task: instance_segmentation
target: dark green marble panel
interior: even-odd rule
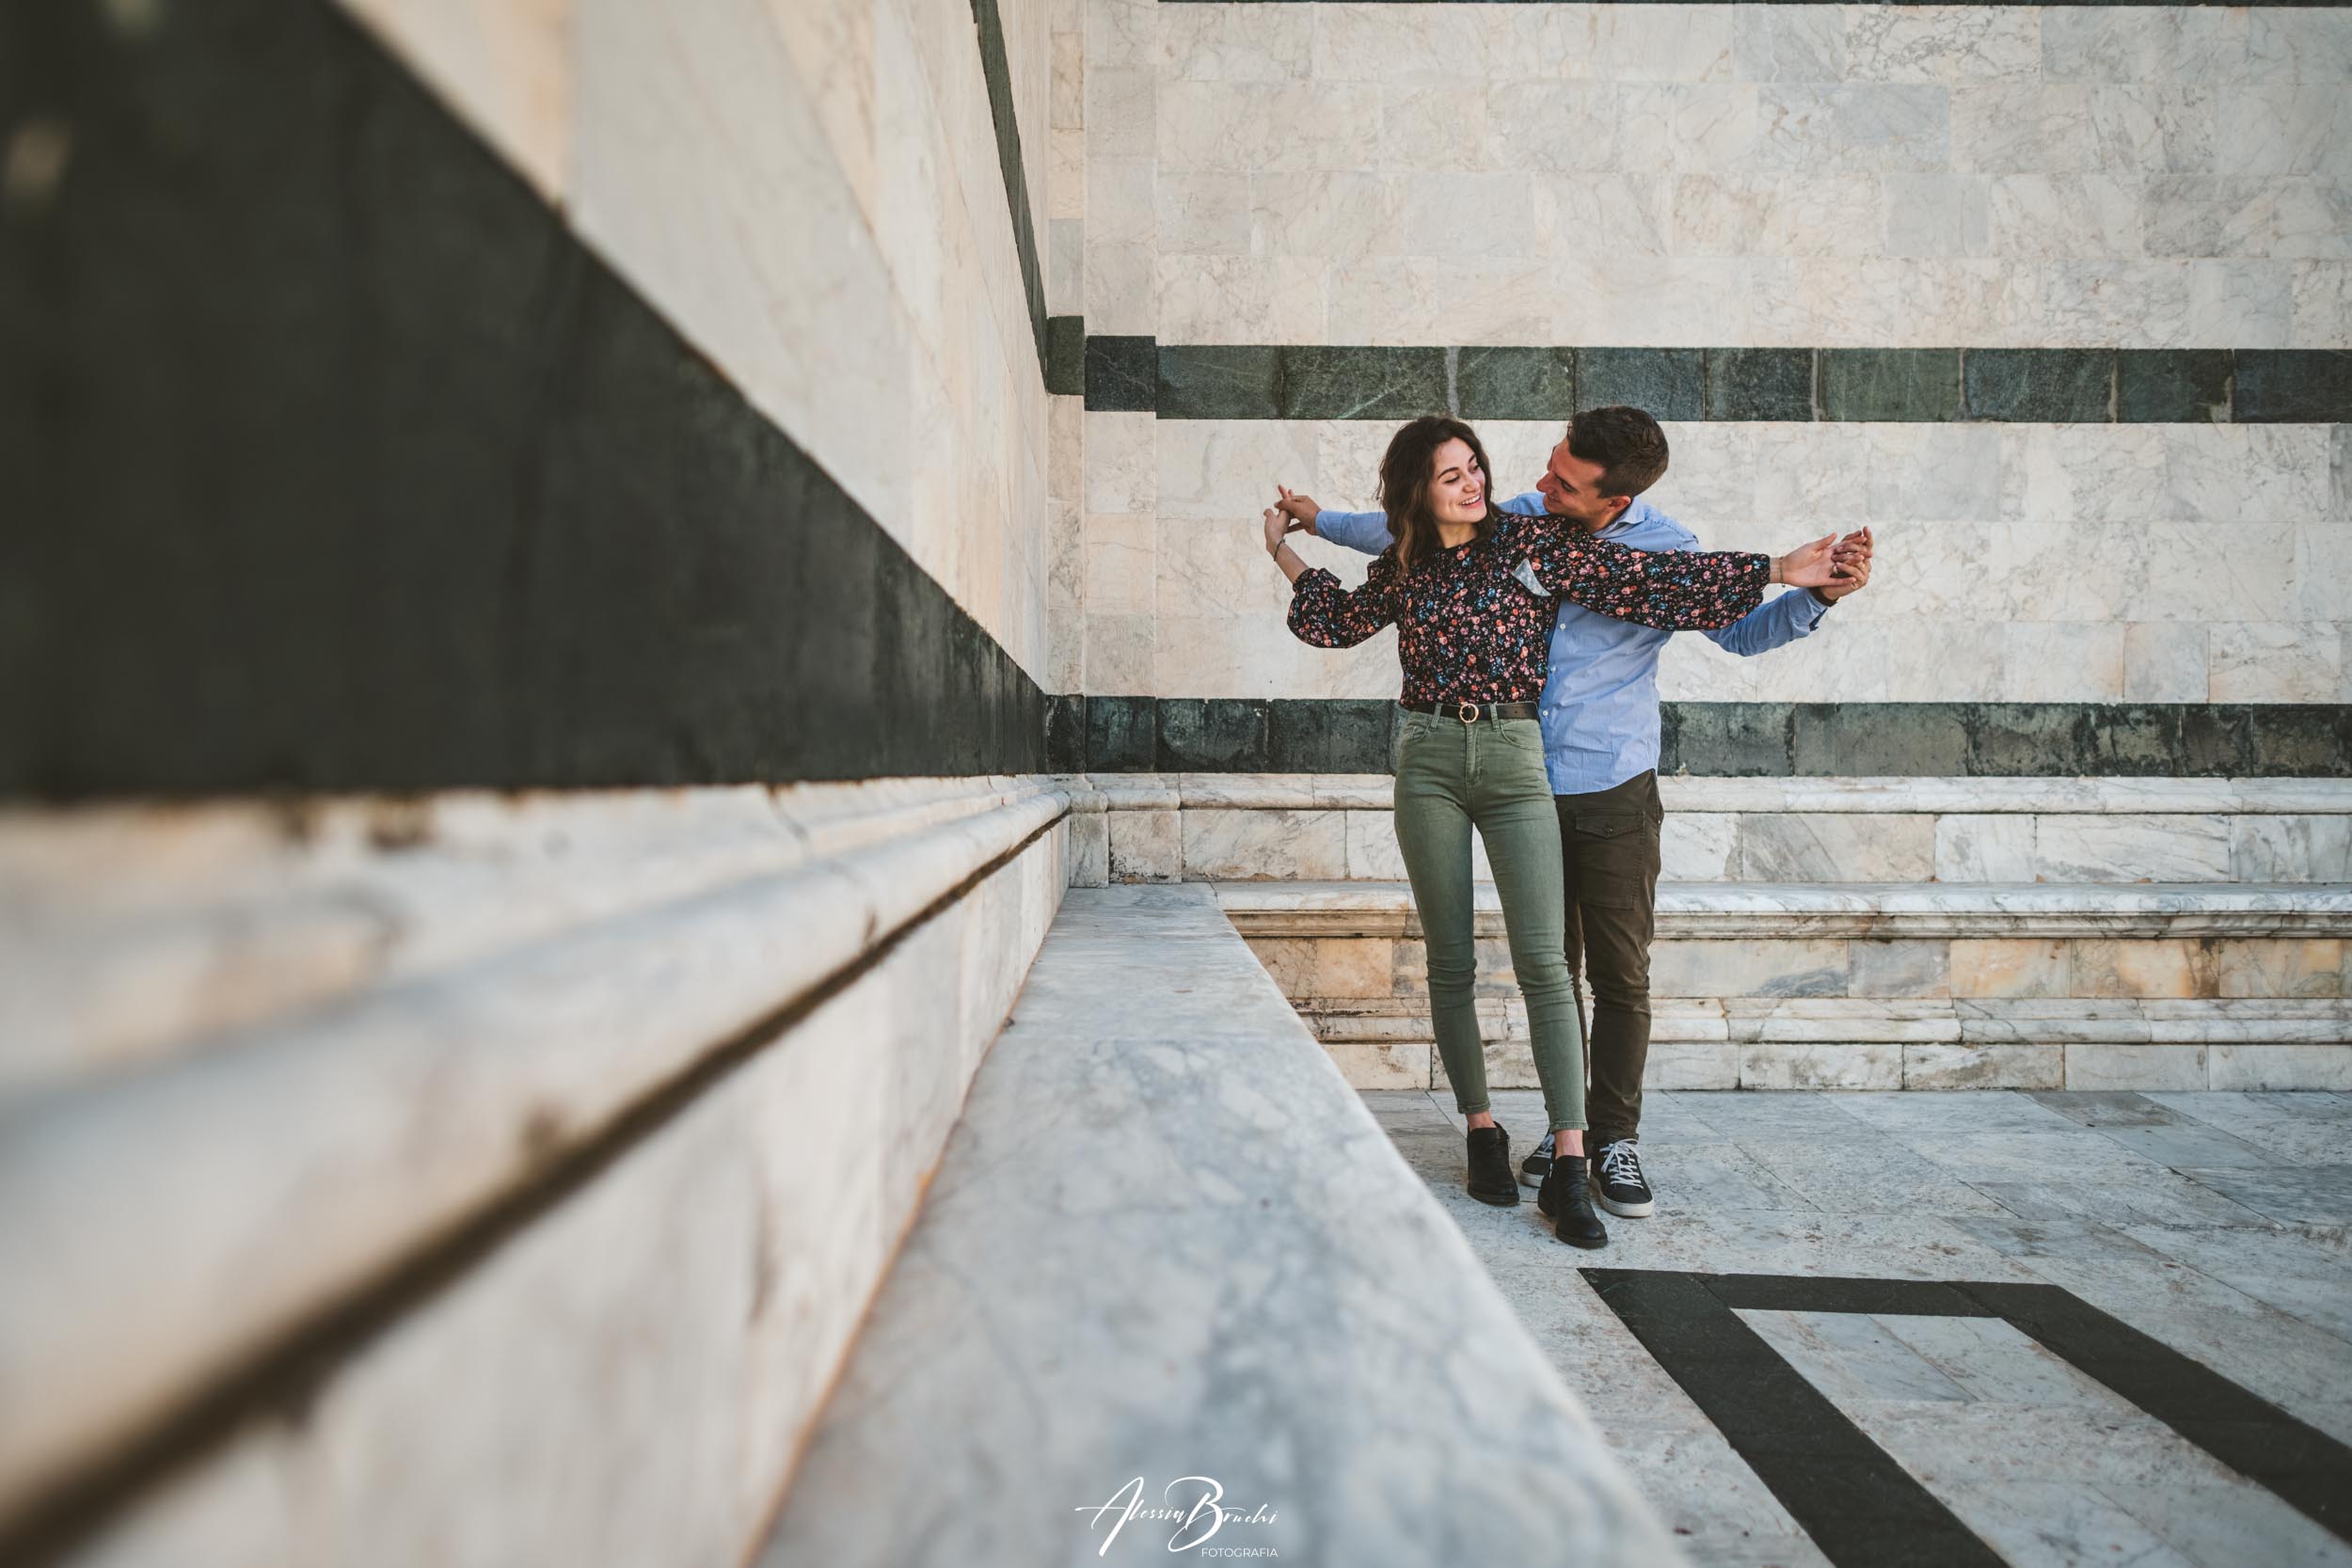
[[[2085,349],[1995,348],[1968,350],[1963,356],[1965,417],[1981,421],[2106,422],[2113,419],[2113,394],[2116,367],[2114,351]]]
[[[1090,696],[1086,698],[1086,771],[1152,771],[1156,763],[1156,730],[1158,700],[1152,697],[1121,696]]]
[[[1457,410],[1463,419],[1565,420],[1576,410],[1576,388],[1573,350],[1561,348],[1483,346],[1459,348],[1456,352],[1455,390]]]
[[[2352,350],[2240,350],[2235,352],[2234,417],[2242,422],[2352,422]]]
[[[2249,739],[2246,771],[2257,775],[2352,775],[2352,706],[2338,705],[2246,705]]]
[[[1696,420],[1705,417],[1703,351],[1695,348],[1633,348],[1601,347],[1576,349],[1576,388],[1581,408],[1623,404],[1640,407],[1661,420]]]
[[[1048,696],[1046,709],[1046,768],[1061,774],[1086,771],[1086,729],[1087,699],[1075,693]]]
[[[1268,345],[1162,345],[1158,351],[1158,384],[1156,410],[1162,419],[1274,419],[1281,417],[1279,395],[1281,349]]]
[[[1970,771],[1966,705],[1945,704],[1805,704],[1795,708],[1789,773],[1804,776],[1954,776]]]
[[[2118,353],[2116,419],[2125,422],[2226,422],[2231,417],[2232,354],[2226,350],[2125,350]]]
[[[1813,350],[1778,348],[1723,348],[1705,350],[1706,418],[1714,420],[1812,420],[1815,417],[1815,355]]]
[[[1268,704],[1267,770],[1277,772],[1359,773],[1388,772],[1392,767],[1391,740],[1401,709],[1392,700],[1278,699]]]
[[[1820,352],[1820,411],[1825,420],[1853,421],[1941,421],[1958,419],[1961,405],[1960,351],[1953,349],[1824,349]]]
[[[1094,411],[1152,411],[1156,405],[1159,371],[1156,341],[1150,336],[1089,336],[1086,348],[1085,407]]]
[[[1083,316],[1059,316],[1048,318],[1045,388],[1050,394],[1083,395],[1085,390],[1086,339]]]
[[[1445,351],[1439,348],[1420,348],[1292,345],[1281,348],[1280,416],[1291,419],[1403,420],[1448,411]]]
[[[1161,771],[1207,771],[1259,772],[1267,770],[1268,704],[1263,700],[1168,698],[1159,701],[1157,720],[1157,768]]]
[[[1686,771],[1706,776],[1784,776],[1790,770],[1793,705],[1773,703],[1664,704],[1662,710],[1661,770],[1667,773]]]

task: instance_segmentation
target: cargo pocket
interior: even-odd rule
[[[1576,816],[1565,845],[1572,857],[1579,903],[1601,908],[1647,908],[1653,899],[1658,859],[1658,827],[1639,812]]]

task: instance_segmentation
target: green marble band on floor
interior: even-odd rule
[[[1154,412],[1163,420],[1401,420],[1434,412],[1471,419],[1564,420],[1578,407],[1631,403],[1667,420],[2122,422],[2125,423],[2331,422],[2352,420],[2352,351],[2277,349],[1578,347],[1159,344],[1151,336],[1084,337],[1080,319],[1057,318],[1057,328],[1081,338],[1084,351],[1063,350],[1059,391],[1083,358],[1083,392],[1089,410]]]

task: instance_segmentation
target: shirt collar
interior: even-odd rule
[[[1597,537],[1604,537],[1634,529],[1649,519],[1653,510],[1642,497],[1631,498],[1628,507],[1617,518],[1599,531]]]

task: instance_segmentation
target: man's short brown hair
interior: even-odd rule
[[[1669,443],[1657,420],[1647,411],[1629,405],[1608,405],[1577,412],[1570,420],[1566,439],[1571,455],[1602,466],[1597,489],[1601,497],[1638,496],[1655,483],[1668,470]]]

